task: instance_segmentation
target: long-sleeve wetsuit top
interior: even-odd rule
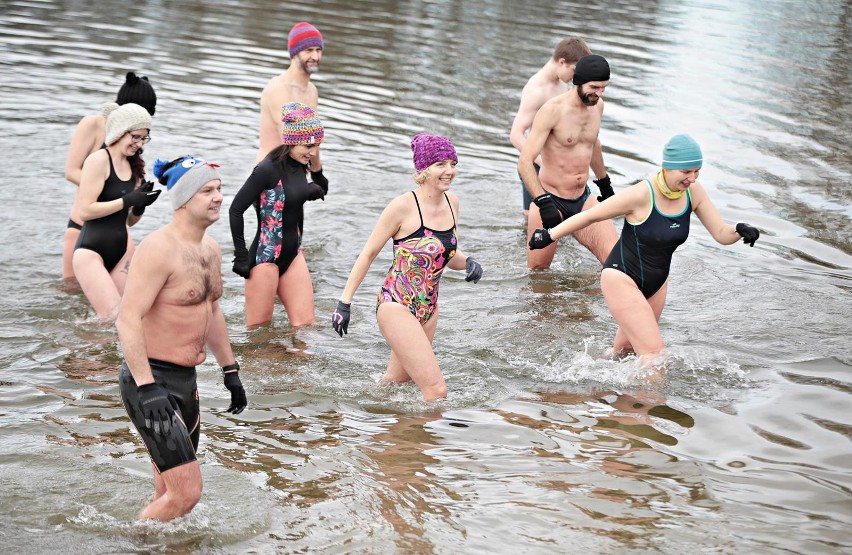
[[[311,190],[319,185],[308,183],[305,166],[288,156],[283,168],[274,158],[268,156],[255,166],[251,174],[234,198],[229,210],[229,220],[236,259],[247,259],[251,268],[262,263],[273,263],[279,267],[279,275],[283,274],[300,251],[303,225],[304,203],[311,199]],[[250,247],[247,252],[244,234],[244,212],[253,204],[258,222],[256,233]]]

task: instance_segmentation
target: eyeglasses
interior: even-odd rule
[[[130,136],[133,143],[144,143],[142,144],[148,143],[151,139],[151,137],[147,135],[143,136],[134,134],[131,134]]]

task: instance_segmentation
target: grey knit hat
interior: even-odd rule
[[[167,187],[173,210],[176,210],[188,202],[196,192],[211,180],[221,180],[217,170],[218,164],[208,163],[192,155],[188,155],[171,161],[157,159],[153,166],[153,173],[160,183]]]
[[[102,113],[106,118],[106,126],[105,143],[108,147],[117,141],[125,134],[132,131],[151,128],[152,118],[146,109],[139,105],[131,103],[125,104],[120,106],[116,103],[106,103],[102,109]]]

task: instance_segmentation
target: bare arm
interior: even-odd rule
[[[65,178],[78,187],[81,181],[83,164],[87,157],[99,147],[97,140],[100,135],[98,128],[98,122],[96,118],[103,118],[100,116],[86,116],[79,121],[71,140],[66,158],[65,171]]]
[[[558,121],[558,112],[547,102],[535,115],[531,129],[521,152],[518,163],[518,171],[530,195],[535,198],[545,193],[534,166],[534,162],[541,152],[548,137]]]
[[[220,307],[218,298],[211,303],[211,313],[206,343],[220,367],[226,366],[234,363],[235,361],[225,319]],[[215,251],[216,255],[211,266],[216,275],[210,278],[217,280],[221,283],[221,251],[217,242],[209,237],[205,236],[205,243]]]
[[[259,140],[259,149],[256,157],[255,164],[259,163],[270,151],[281,144],[281,139],[280,104],[275,108],[274,92],[272,89],[272,81],[264,90],[261,97],[260,131]]]
[[[562,237],[573,233],[591,224],[619,216],[625,216],[636,221],[642,219],[650,207],[650,201],[649,192],[644,181],[627,188],[588,209],[568,218],[558,225],[549,230],[550,237],[555,241]]]
[[[735,226],[730,224],[725,223],[718,211],[711,201],[704,188],[696,181],[690,188],[692,196],[693,210],[703,225],[717,242],[724,245],[729,245],[738,241],[741,237],[737,232]]]
[[[372,263],[385,244],[399,231],[404,213],[404,207],[400,197],[396,197],[383,211],[375,227],[354,264],[340,298],[345,303],[351,303],[352,299],[367,273]]]
[[[130,268],[116,323],[119,339],[126,363],[138,386],[154,382],[147,354],[147,347],[143,321],[172,272],[172,266],[169,245],[158,236],[153,234],[141,243],[134,253],[133,263]]]
[[[602,145],[599,137],[598,137],[593,148],[590,166],[594,174],[596,179],[603,179],[607,174],[607,170],[603,160],[602,149]]]

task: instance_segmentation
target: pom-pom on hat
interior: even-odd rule
[[[105,143],[108,147],[113,144],[121,138],[125,134],[136,130],[145,129],[150,130],[152,122],[151,116],[146,109],[137,104],[131,103],[125,104],[121,106],[115,103],[106,103],[102,109],[102,114],[106,117],[105,136]]]
[[[450,139],[444,136],[419,133],[412,138],[411,145],[414,165],[417,172],[421,172],[433,164],[445,160],[450,160],[458,162],[457,153]]]
[[[219,165],[210,163],[191,155],[187,155],[171,161],[157,159],[153,166],[153,173],[160,183],[165,186],[169,192],[169,197],[174,211],[178,209],[189,201],[198,190],[211,180],[221,180],[217,169]]]
[[[293,26],[288,35],[288,49],[291,58],[295,58],[300,52],[308,48],[317,47],[323,49],[324,42],[321,34],[317,28],[306,22],[299,22]]]
[[[580,58],[576,64],[573,79],[573,84],[577,86],[593,81],[609,81],[610,77],[610,68],[606,59],[600,55],[590,54]]]
[[[281,137],[283,145],[309,145],[322,143],[324,136],[324,129],[318,116],[312,108],[300,102],[292,102],[282,106],[282,128]]]
[[[155,112],[157,98],[154,90],[146,76],[139,76],[135,73],[131,71],[126,74],[126,81],[119,90],[117,95],[116,102],[120,105],[131,103],[137,104],[146,109],[152,117]]]
[[[697,142],[690,135],[681,134],[673,136],[664,147],[661,167],[664,169],[677,169],[681,170],[690,169],[701,168],[703,163],[703,158],[701,150]]]

